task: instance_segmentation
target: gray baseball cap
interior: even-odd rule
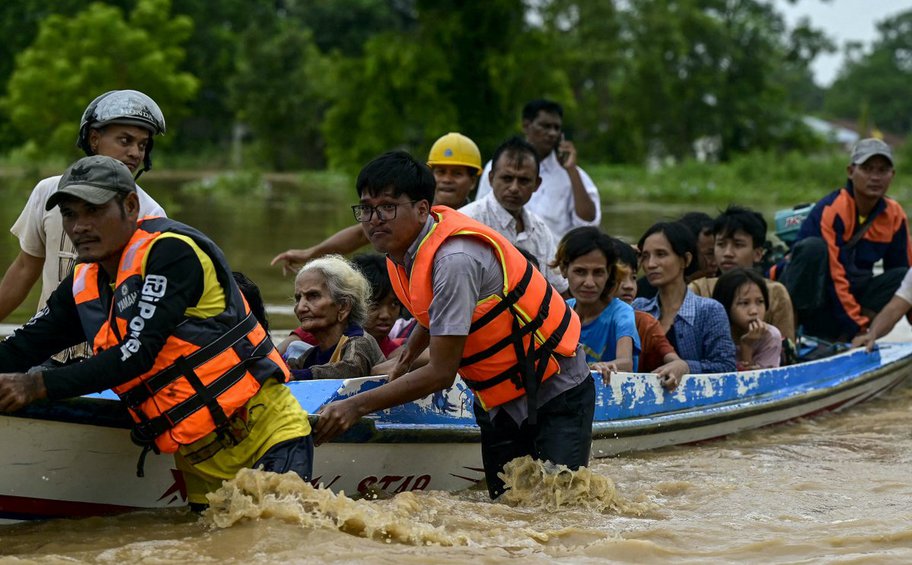
[[[52,194],[46,204],[46,210],[51,210],[67,195],[76,197],[92,204],[99,205],[105,204],[118,194],[128,194],[137,190],[134,178],[127,166],[117,160],[107,156],[93,155],[79,160],[72,164],[64,173],[59,181],[57,191]]]
[[[881,155],[888,159],[893,166],[893,158],[892,151],[889,145],[880,139],[872,138],[867,138],[858,141],[853,147],[851,155],[851,165],[857,165],[862,164],[875,155]]]

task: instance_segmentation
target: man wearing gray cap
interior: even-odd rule
[[[126,165],[111,157],[95,156],[80,159],[65,172],[46,206],[59,207],[65,232],[75,245],[78,264],[49,297],[45,308],[0,344],[0,412],[17,410],[35,400],[68,398],[111,388],[121,398],[133,418],[132,440],[143,447],[139,468],[147,451],[172,453],[185,478],[191,504],[206,504],[206,495],[245,466],[279,472],[293,471],[309,480],[313,448],[307,416],[285,385],[289,371],[244,299],[221,250],[205,234],[178,222],[157,216],[138,220],[139,204],[134,177]],[[76,364],[24,373],[55,352],[86,340],[92,345],[94,356]]]
[[[895,174],[893,156],[890,146],[880,139],[869,138],[858,141],[851,152],[846,185],[818,201],[801,227],[782,279],[792,298],[800,324],[804,326],[805,333],[830,340],[848,341],[867,331],[871,320],[887,303],[896,291],[912,261],[912,254],[906,214],[898,203],[885,195]],[[875,276],[873,272],[874,263],[883,260],[883,273]]]

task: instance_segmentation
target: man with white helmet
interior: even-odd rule
[[[24,301],[35,282],[42,276],[42,289],[38,310],[42,309],[49,295],[72,270],[76,255],[73,245],[64,233],[59,208],[46,210],[47,199],[57,190],[60,175],[41,180],[34,188],[26,205],[10,230],[20,241],[20,252],[9,267],[0,284],[0,322],[4,319]],[[88,105],[81,119],[77,145],[88,156],[97,154],[114,158],[124,163],[136,177],[151,167],[151,154],[154,136],[165,132],[165,119],[159,107],[149,96],[134,90],[114,90],[100,95]],[[164,209],[139,187],[140,216],[165,216]],[[63,352],[54,358],[63,363],[89,355],[88,347],[80,346]]]
[[[469,202],[468,195],[476,186],[482,168],[480,151],[475,143],[465,135],[451,132],[439,138],[430,149],[427,163],[434,175],[436,184],[434,204],[448,206],[456,210]],[[271,265],[282,264],[284,272],[289,273],[310,260],[332,253],[349,254],[370,243],[359,224],[342,229],[328,238],[313,246],[305,249],[291,249],[277,255],[272,261]]]

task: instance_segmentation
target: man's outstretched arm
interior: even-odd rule
[[[21,250],[7,270],[0,283],[0,321],[4,320],[18,307],[23,303],[29,292],[41,275],[45,259],[32,255]]]
[[[283,274],[294,274],[298,268],[311,260],[331,253],[348,254],[353,252],[369,243],[368,239],[360,225],[354,225],[343,229],[319,243],[307,249],[291,249],[281,253],[272,259],[271,265],[282,264]]]
[[[427,365],[410,372],[382,386],[324,406],[318,413],[319,419],[315,434],[315,443],[320,444],[326,442],[347,430],[365,415],[422,398],[452,385],[461,359],[467,336],[431,336],[430,341],[430,361]]]

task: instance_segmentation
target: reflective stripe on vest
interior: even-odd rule
[[[578,346],[581,327],[579,318],[547,281],[514,246],[495,230],[447,207],[437,206],[432,209],[432,214],[437,221],[419,246],[409,275],[404,268],[388,260],[387,266],[393,288],[398,298],[424,327],[429,327],[429,310],[433,297],[433,259],[441,244],[451,237],[471,237],[491,247],[503,270],[503,297],[492,296],[480,301],[475,308],[459,368],[460,375],[486,408],[497,406],[526,394],[534,397],[539,383],[551,377],[559,369],[554,354],[570,357],[574,355]],[[530,421],[535,408],[530,406]]]
[[[113,389],[126,404],[135,422],[133,437],[140,443],[153,444],[162,452],[170,453],[217,430],[258,391],[268,377],[286,381],[290,374],[265,331],[256,320],[234,281],[229,267],[218,247],[197,230],[165,218],[142,220],[122,255],[112,291],[100,278],[98,264],[78,264],[74,276],[74,297],[81,321],[96,354],[111,348],[120,348],[124,355],[133,354],[140,344],[130,332],[140,333],[146,318],[151,317],[155,304],[164,292],[164,285],[143,273],[144,259],[153,242],[164,232],[181,234],[191,238],[213,262],[218,280],[225,292],[226,308],[216,316],[204,319],[185,317],[169,336],[149,371]]]

